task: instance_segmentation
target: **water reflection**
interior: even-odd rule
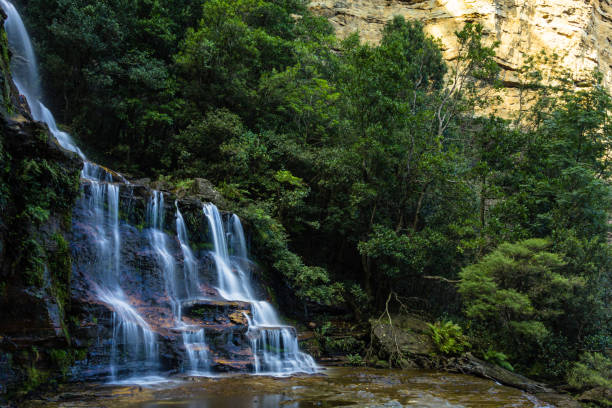
[[[263,395],[259,396],[211,397],[188,401],[163,401],[144,404],[141,408],[165,408],[169,407],[176,408],[258,408],[277,408],[282,406],[284,408],[304,408],[297,402],[293,402],[288,398],[282,395]],[[325,405],[317,405],[320,407],[325,407]]]

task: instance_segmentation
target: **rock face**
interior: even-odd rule
[[[603,387],[597,387],[583,393],[578,397],[579,401],[586,403],[592,403],[596,404],[600,406],[608,407],[612,406],[612,389]]]
[[[417,19],[423,22],[428,33],[441,40],[445,59],[451,61],[457,54],[457,45],[454,34],[467,22],[477,22],[484,25],[487,42],[500,41],[497,51],[498,62],[503,69],[502,78],[506,87],[503,109],[512,111],[518,109],[518,92],[513,88],[516,84],[515,71],[522,66],[527,56],[534,56],[544,50],[549,56],[555,53],[560,57],[559,65],[569,70],[578,82],[596,67],[604,74],[604,82],[609,88],[612,84],[612,57],[609,44],[612,40],[612,8],[609,2],[601,0],[525,0],[520,2],[512,0],[344,0],[320,0],[310,2],[310,10],[326,17],[331,21],[341,38],[357,30],[365,41],[375,43],[380,40],[380,32],[385,23],[397,15],[410,19]],[[545,72],[549,67],[544,65],[539,67]]]

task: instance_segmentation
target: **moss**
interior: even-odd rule
[[[214,244],[210,242],[200,242],[195,245],[197,250],[209,250],[209,251],[214,249]]]
[[[78,361],[85,360],[87,357],[88,352],[87,349],[78,349],[77,351],[76,349],[75,360]]]
[[[70,367],[74,364],[75,361],[84,360],[87,356],[87,349],[73,349],[69,348],[67,349],[50,349],[49,354],[50,361],[56,372],[62,373],[61,374],[64,379],[68,375]]]
[[[39,241],[34,238],[30,238],[23,241],[21,245],[20,252],[21,257],[17,258],[14,267],[20,264],[23,268],[24,277],[27,284],[38,288],[42,288],[44,284],[45,253]]]
[[[50,376],[49,371],[38,369],[33,365],[26,367],[25,371],[26,375],[26,379],[18,389],[18,394],[25,395],[41,386],[43,384],[47,382]]]
[[[37,363],[40,361],[42,356],[37,347],[31,347],[30,349],[21,351],[18,357],[11,360],[11,367],[19,371],[21,374],[22,379],[18,386],[13,389],[9,397],[15,397],[20,398],[26,395],[48,381],[50,377],[50,371],[37,367]]]
[[[13,109],[11,102],[11,90],[9,78],[10,78],[10,55],[7,34],[3,29],[0,36],[0,65],[1,77],[2,95],[3,101],[2,105],[7,113],[11,113]]]
[[[65,307],[70,298],[70,286],[72,271],[72,260],[71,260],[69,244],[60,233],[55,233],[52,239],[57,243],[57,249],[49,255],[49,266],[51,274],[52,284],[52,291],[54,296],[57,301],[58,305],[65,309]]]
[[[53,349],[49,351],[50,359],[52,363],[61,373],[64,378],[67,374],[69,368],[73,361],[73,356],[68,351],[61,349]]]
[[[69,345],[70,337],[68,329],[70,302],[70,282],[72,270],[69,245],[62,234],[70,230],[72,222],[72,210],[80,191],[80,163],[73,155],[67,154],[49,141],[51,137],[46,128],[30,121],[20,121],[18,125],[6,119],[8,114],[15,110],[11,105],[10,58],[6,33],[0,28],[0,126],[0,256],[0,307],[9,319],[26,319],[39,322],[49,306],[48,298],[53,298],[58,306],[62,328]],[[22,396],[59,376],[65,375],[69,366],[81,352],[70,348],[60,348],[64,341],[58,340],[58,349],[40,351],[36,348],[19,348],[11,350],[10,367],[12,372],[9,384],[9,392],[18,397]]]

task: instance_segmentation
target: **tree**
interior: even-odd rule
[[[564,342],[577,340],[572,334],[572,328],[566,324],[559,324],[569,314],[575,311],[571,300],[588,285],[588,278],[574,269],[567,267],[566,255],[555,251],[550,240],[540,239],[530,239],[513,244],[504,243],[477,263],[464,268],[460,274],[459,292],[462,296],[466,316],[479,324],[483,330],[497,336],[487,336],[494,342],[495,346],[525,367],[531,367],[534,362],[531,358],[539,354],[550,355],[545,346],[558,339]],[[589,313],[584,308],[581,313]]]

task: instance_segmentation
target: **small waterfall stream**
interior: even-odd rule
[[[183,258],[183,274],[185,294],[187,299],[195,299],[201,296],[201,292],[198,271],[198,262],[193,253],[190,247],[187,228],[177,202],[175,202],[176,212],[176,224],[177,234],[180,245]]]
[[[226,227],[223,223],[221,216],[215,204],[206,204],[203,210],[208,220],[214,243],[214,256],[218,277],[218,290],[223,299],[244,301],[250,303],[252,316],[249,320],[249,334],[255,361],[255,372],[259,374],[267,374],[280,375],[300,372],[313,373],[317,371],[317,366],[312,357],[300,351],[298,345],[297,334],[294,328],[282,324],[276,312],[270,303],[255,298],[251,281],[244,269],[243,263],[248,261],[244,232],[239,218],[235,215],[231,216]]]
[[[207,328],[183,316],[183,305],[188,302],[214,302],[218,300],[239,301],[250,306],[252,318],[248,316],[248,335],[253,362],[243,366],[258,373],[282,375],[298,372],[313,373],[318,369],[313,359],[299,350],[295,328],[282,324],[276,312],[270,304],[257,298],[251,281],[247,245],[240,219],[233,214],[224,222],[216,206],[210,204],[204,205],[202,219],[207,222],[214,249],[211,253],[217,276],[216,289],[219,295],[213,299],[202,290],[203,283],[199,271],[201,263],[190,247],[188,228],[176,201],[176,237],[167,233],[165,200],[162,192],[152,191],[146,207],[147,226],[145,230],[147,246],[145,253],[152,253],[154,268],[160,271],[163,283],[156,298],[147,298],[148,282],[130,283],[130,266],[122,254],[130,249],[124,235],[129,235],[133,228],[120,219],[121,189],[134,190],[124,178],[89,161],[67,133],[60,130],[52,114],[42,102],[42,94],[34,50],[23,21],[13,4],[7,0],[0,0],[0,5],[8,16],[5,26],[13,53],[12,68],[14,81],[20,93],[25,97],[34,120],[45,123],[60,145],[67,150],[74,152],[83,160],[81,183],[84,195],[79,204],[79,222],[86,231],[86,240],[93,255],[86,265],[88,272],[88,290],[112,311],[112,337],[103,343],[109,346],[109,379],[114,382],[139,382],[156,381],[162,369],[162,350],[162,337],[171,338],[174,333],[179,333],[180,345],[184,351],[183,370],[193,375],[211,375],[211,347],[207,342]],[[233,351],[234,333],[227,333],[227,343]],[[169,302],[169,318],[159,311]]]
[[[112,175],[99,167],[86,161],[82,173],[82,178],[88,185],[89,191],[85,198],[86,215],[83,221],[89,224],[94,234],[93,240],[96,244],[96,254],[92,267],[96,276],[95,291],[101,301],[109,305],[113,311],[113,335],[111,343],[110,363],[111,381],[117,381],[119,377],[145,374],[155,371],[158,365],[158,349],[155,333],[130,303],[120,284],[121,276],[121,237],[119,227],[119,186],[114,184]]]
[[[36,56],[26,28],[15,6],[9,0],[0,0],[0,5],[7,15],[7,19],[5,23],[5,29],[7,33],[10,47],[16,57],[12,57],[11,68],[13,75],[13,80],[19,91],[26,99],[34,120],[45,123],[62,147],[78,154],[82,159],[86,159],[82,152],[74,143],[70,135],[60,130],[57,125],[54,117],[48,109],[42,102],[42,94]]]

